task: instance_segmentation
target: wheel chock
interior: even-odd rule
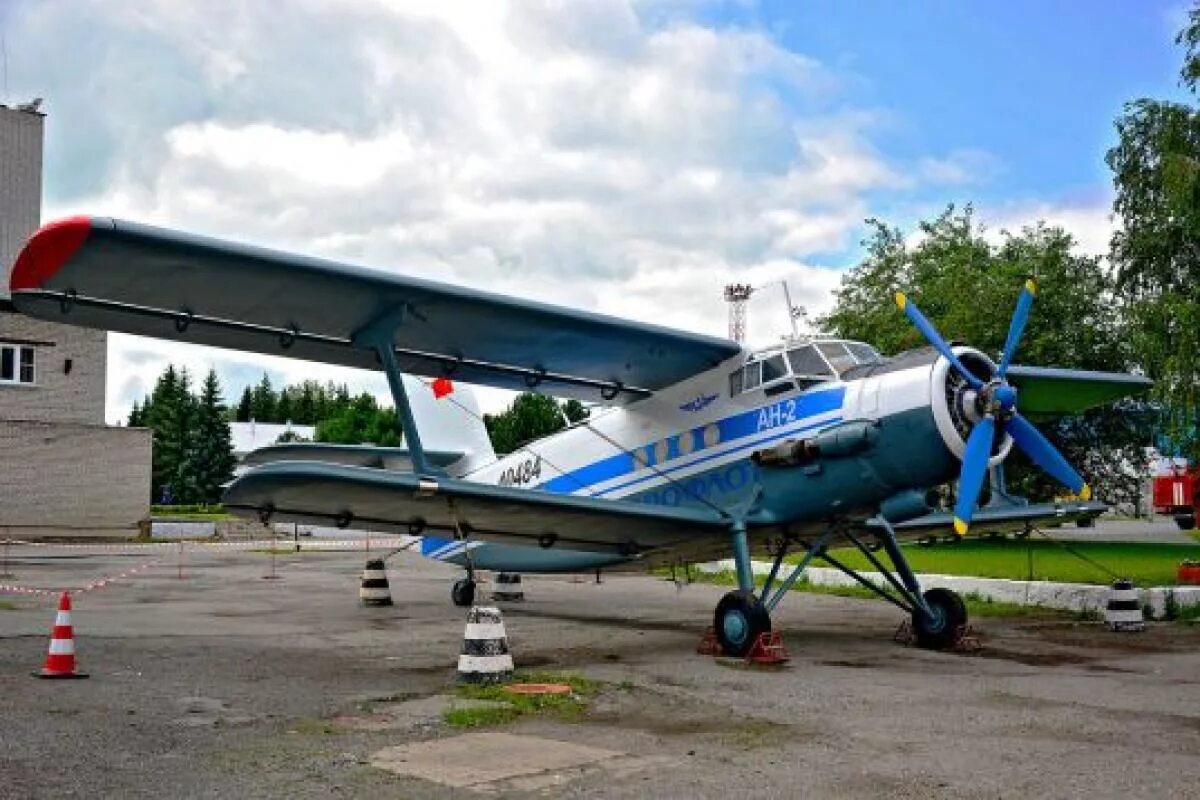
[[[748,663],[763,665],[777,665],[785,663],[790,660],[782,641],[782,637],[780,631],[768,631],[760,634],[745,657]]]
[[[699,655],[716,656],[723,655],[723,650],[716,636],[715,629],[713,626],[708,626],[702,639],[698,645],[696,651]]]

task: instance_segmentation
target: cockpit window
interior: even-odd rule
[[[857,364],[856,360],[847,349],[846,345],[840,342],[821,342],[816,345],[838,375]]]
[[[855,342],[847,342],[846,346],[859,364],[871,364],[878,363],[883,360],[879,353],[872,347],[863,343]]]
[[[789,351],[787,355],[794,375],[804,377],[822,377],[831,375],[829,367],[825,361],[816,351],[815,346],[807,345]]]

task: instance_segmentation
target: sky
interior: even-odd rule
[[[277,2],[0,0],[0,24],[6,57],[0,103],[46,98],[44,220],[77,213],[117,216],[713,334],[726,334],[725,283],[760,286],[750,304],[750,342],[771,342],[787,326],[780,281],[814,317],[829,308],[841,275],[859,260],[865,219],[874,216],[907,229],[951,203],[973,203],[991,229],[1016,229],[1041,219],[1070,229],[1083,252],[1103,254],[1113,229],[1111,181],[1103,160],[1123,103],[1138,97],[1179,98],[1177,32],[1188,5],[1154,0],[1008,0],[1002,3],[848,1],[572,0],[568,2],[509,2],[281,0]],[[380,375],[113,334],[109,341],[107,418],[121,421],[169,361],[199,374],[216,367],[231,400],[266,370],[276,384],[310,378],[335,380],[389,399]],[[482,400],[494,411],[508,396],[491,391]]]

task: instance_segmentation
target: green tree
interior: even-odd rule
[[[275,421],[282,423],[295,422],[291,387],[285,387],[279,392],[277,403],[275,409]]]
[[[152,429],[152,499],[157,500],[162,496],[163,487],[169,486],[176,500],[187,493],[188,476],[182,468],[189,450],[189,430],[192,422],[194,401],[190,393],[190,380],[186,369],[177,370],[170,364],[159,378],[143,410],[145,425]]]
[[[214,503],[220,500],[221,486],[232,478],[235,465],[230,430],[225,415],[219,380],[215,372],[210,370],[202,385],[200,395],[194,403],[194,423],[191,428],[187,458],[183,461],[183,470],[186,474],[186,479],[181,479],[181,485],[186,487],[182,502],[193,503]]]
[[[262,379],[251,391],[250,418],[260,422],[277,422],[276,415],[277,397],[268,374],[264,372]]]
[[[573,424],[588,418],[590,415],[590,410],[583,405],[579,400],[574,399],[570,399],[561,404],[562,412],[569,422]]]
[[[236,408],[235,421],[240,422],[249,422],[253,413],[253,400],[251,387],[247,386],[244,390],[240,400]]]
[[[1155,394],[1164,411],[1163,430],[1174,450],[1200,462],[1200,438],[1197,434],[1200,406],[1197,386],[1200,382],[1200,111],[1194,105],[1143,98],[1128,103],[1116,123],[1118,141],[1105,158],[1113,173],[1116,194],[1114,209],[1123,223],[1112,239],[1111,259],[1116,269],[1117,285],[1131,320],[1132,343],[1139,363],[1156,382]],[[1186,48],[1180,80],[1195,96],[1200,78],[1200,4],[1190,11],[1188,22],[1175,40]]]
[[[144,427],[144,416],[142,408],[135,399],[130,412],[127,423],[127,427]]]
[[[317,442],[353,444],[371,443],[380,446],[398,446],[401,436],[401,425],[393,409],[379,406],[371,394],[363,393],[339,408],[330,416],[317,422],[315,436]]]
[[[517,396],[507,410],[497,415],[484,415],[484,422],[494,449],[499,454],[510,453],[529,441],[554,433],[566,427],[568,421],[575,422],[586,418],[590,412],[577,401],[571,400],[561,405],[553,398],[535,393],[526,392]]]
[[[1028,277],[1037,280],[1038,296],[1015,361],[1021,364],[1118,371],[1128,369],[1131,359],[1111,277],[1100,258],[1075,253],[1072,236],[1060,228],[1039,223],[1016,233],[1002,232],[998,242],[986,236],[969,205],[960,211],[951,206],[935,219],[920,223],[917,244],[909,247],[901,230],[873,219],[863,262],[846,274],[835,296],[835,308],[818,323],[835,335],[870,342],[888,354],[927,344],[896,306],[892,297],[898,289],[908,293],[947,339],[965,342],[996,358],[1002,349],[1019,290]],[[1140,477],[1129,467],[1143,462],[1139,447],[1149,443],[1145,415],[1131,413],[1131,405],[1093,410],[1077,418],[1040,426],[1070,461],[1083,470],[1103,497],[1113,502],[1134,501],[1140,490]],[[1017,452],[1006,463],[1010,486],[1038,499],[1062,491]]]

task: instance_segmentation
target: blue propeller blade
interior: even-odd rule
[[[1091,488],[1048,440],[1029,422],[1017,413],[1004,423],[1005,429],[1012,437],[1016,445],[1033,461],[1053,478],[1084,500],[1091,499]]]
[[[960,475],[953,522],[955,533],[961,536],[967,532],[982,486],[990,458],[994,433],[995,419],[989,414],[979,421],[971,432],[967,442]]]
[[[904,293],[898,291],[895,295],[896,303],[927,340],[932,345],[950,362],[967,381],[972,388],[978,391],[984,385],[979,379],[966,369],[936,329],[912,302],[908,301]]]
[[[997,372],[997,377],[1004,378],[1011,363],[1028,319],[1036,291],[1036,283],[1031,279],[1026,281],[1025,287],[1019,297],[1004,347],[1001,360]]]

